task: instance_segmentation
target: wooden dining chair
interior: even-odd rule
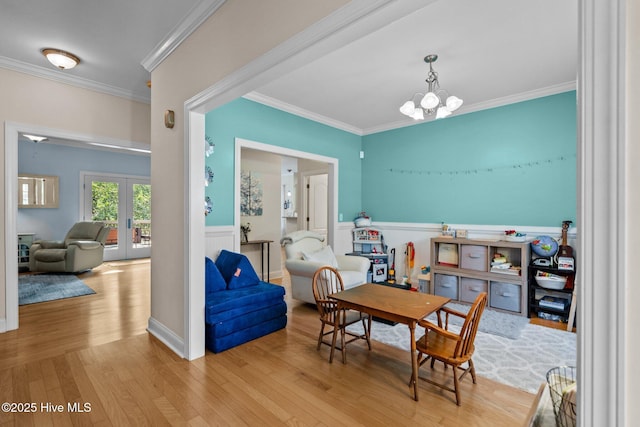
[[[329,295],[344,290],[342,277],[334,267],[324,266],[315,271],[312,281],[313,293],[316,303],[321,323],[317,346],[318,351],[322,344],[331,346],[329,361],[332,364],[338,333],[340,337],[339,349],[342,353],[342,362],[346,364],[346,345],[359,339],[366,340],[369,350],[371,350],[370,336],[371,324],[371,318],[368,314],[346,309],[338,310],[338,302],[328,297]],[[346,327],[361,321],[364,330],[364,334],[357,334],[346,330]],[[325,336],[332,334],[331,342],[326,341]]]
[[[425,319],[418,321],[419,325],[425,328],[425,334],[415,342],[418,353],[419,368],[431,359],[431,366],[433,370],[435,361],[442,361],[446,368],[451,365],[453,372],[454,388],[450,387],[449,382],[440,383],[418,375],[420,379],[449,391],[455,393],[457,405],[460,405],[459,381],[469,372],[475,385],[476,383],[475,369],[472,358],[474,350],[474,342],[482,314],[487,304],[487,292],[479,294],[467,314],[461,313],[446,307],[441,308],[437,313],[438,326]],[[449,330],[449,322],[450,316],[461,317],[464,321],[459,333],[455,333]],[[468,362],[467,368],[460,366]],[[412,377],[410,384],[414,381]],[[444,315],[444,322],[441,316]],[[459,371],[463,372],[458,376]]]

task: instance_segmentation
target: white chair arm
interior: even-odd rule
[[[285,261],[285,266],[291,275],[304,276],[312,278],[316,270],[326,264],[298,259],[290,259]]]
[[[368,258],[360,256],[342,255],[335,255],[338,262],[338,270],[353,271],[358,271],[362,273],[366,273],[369,269],[370,265],[370,261]]]

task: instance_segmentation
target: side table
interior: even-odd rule
[[[274,240],[250,240],[252,241],[241,242],[241,246],[250,245],[260,245],[261,251],[261,278],[264,282],[264,250],[266,245],[267,251],[267,283],[270,279],[270,245]]]

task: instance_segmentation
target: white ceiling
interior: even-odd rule
[[[415,123],[400,114],[397,108],[416,92],[424,92],[428,66],[422,59],[432,52],[440,56],[433,68],[439,73],[441,87],[466,101],[458,114],[574,89],[577,70],[577,0],[440,0],[436,1],[398,0],[426,6],[388,25],[250,93],[249,98],[297,113],[355,133],[366,134]],[[150,90],[145,86],[150,74],[142,65],[159,46],[202,9],[202,3],[212,4],[215,0],[115,0],[107,1],[55,0],[2,0],[0,4],[0,66],[27,72],[44,73],[50,78],[72,79],[121,96],[149,102]],[[39,52],[44,46],[69,50],[81,58],[82,63],[70,71],[58,71]]]

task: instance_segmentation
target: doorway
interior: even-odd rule
[[[105,243],[104,261],[150,257],[151,251],[151,187],[149,178],[100,174],[102,175],[84,174],[82,178],[83,198],[81,218],[87,221],[102,221],[111,228],[110,232]]]
[[[327,202],[328,190],[328,173],[309,175],[305,177],[305,200],[306,198],[305,209],[306,229],[324,236],[326,240],[328,225],[328,206]]]

